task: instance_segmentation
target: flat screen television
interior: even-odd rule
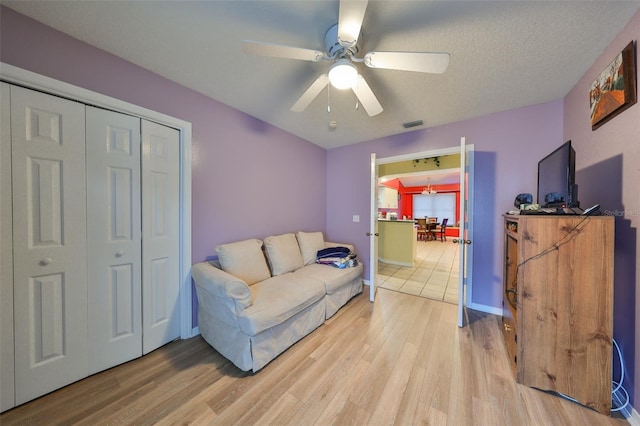
[[[579,203],[577,199],[577,186],[575,183],[575,152],[571,145],[571,141],[568,141],[538,162],[538,176],[537,197],[538,203],[543,207],[579,207]]]

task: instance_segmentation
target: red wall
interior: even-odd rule
[[[421,193],[424,188],[423,186],[417,187],[404,187],[400,184],[401,188],[398,190],[401,195],[401,198],[399,206],[398,216],[401,217],[405,215],[408,217],[412,215],[413,209],[413,195]],[[455,220],[450,220],[448,226],[454,226],[459,220],[460,196],[460,184],[448,184],[444,185],[434,185],[431,187],[439,193],[455,193],[456,197],[456,215]]]

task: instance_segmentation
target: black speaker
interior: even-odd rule
[[[551,193],[547,193],[545,196],[545,204],[548,205],[552,205],[564,203],[564,197],[562,193],[557,192],[553,192]]]
[[[517,195],[514,201],[514,206],[519,209],[522,204],[532,204],[533,200],[532,194],[526,193],[522,193]]]
[[[578,186],[577,184],[573,184],[569,186],[568,202],[567,206],[570,207],[579,207],[580,205],[578,198]]]

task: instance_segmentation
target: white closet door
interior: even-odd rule
[[[11,107],[13,210],[15,362],[15,381],[16,403],[20,404],[87,376],[87,329],[86,206],[84,105],[18,87],[11,87]]]
[[[141,247],[140,184],[140,118],[87,106],[86,113],[87,184],[89,189],[87,196],[88,288],[88,303],[89,375],[142,356]]]
[[[10,103],[10,89],[8,84],[0,82],[0,412],[15,406],[14,391],[14,340],[13,317],[13,295],[12,216],[11,165]]]
[[[179,151],[179,131],[142,119],[142,183],[143,261],[143,353],[147,353],[175,339],[180,336],[179,309]]]

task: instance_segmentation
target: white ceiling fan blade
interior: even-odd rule
[[[366,81],[360,74],[358,78],[357,84],[352,87],[352,89],[359,101],[367,112],[369,116],[373,116],[377,115],[383,111],[382,107],[375,95]]]
[[[413,52],[370,52],[365,55],[364,60],[365,65],[372,68],[377,68],[410,71],[439,74],[444,73],[448,66],[450,58],[449,53]]]
[[[308,106],[318,95],[327,85],[329,80],[327,74],[321,74],[312,84],[292,107],[291,110],[295,112],[300,112],[305,110]]]
[[[358,39],[367,6],[368,0],[341,0],[339,8],[338,35],[338,41],[341,46],[349,48],[355,45]]]
[[[244,53],[253,55],[273,57],[293,59],[316,62],[320,60],[324,57],[324,53],[316,50],[287,46],[264,42],[249,40],[244,40],[242,47]]]

